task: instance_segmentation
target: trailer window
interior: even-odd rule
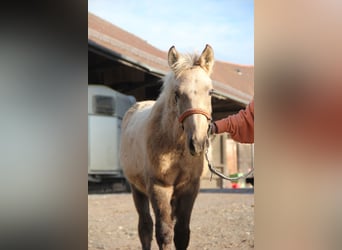
[[[114,99],[110,96],[105,96],[97,95],[93,97],[93,104],[94,112],[95,114],[110,115],[110,116],[114,115],[115,109],[115,104]]]

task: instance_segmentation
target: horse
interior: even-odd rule
[[[150,201],[155,215],[155,234],[159,249],[167,250],[172,248],[173,242],[177,250],[187,249],[190,237],[190,219],[194,203],[199,191],[201,174],[203,170],[205,150],[208,146],[208,130],[210,126],[212,109],[211,102],[212,81],[210,77],[214,63],[214,52],[210,45],[206,45],[201,54],[180,54],[173,45],[168,52],[168,63],[171,70],[163,79],[162,91],[156,101],[146,101],[138,102],[127,111],[122,122],[122,131],[120,149],[120,161],[124,174],[130,185],[134,203],[139,216],[138,231],[141,244],[143,250],[150,249],[153,236],[153,222],[150,212]]]

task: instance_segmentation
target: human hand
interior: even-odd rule
[[[209,127],[210,131],[209,131],[211,135],[218,133],[217,132],[217,127],[215,123],[213,122],[210,123],[210,129]]]

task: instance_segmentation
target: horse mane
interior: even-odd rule
[[[195,66],[199,66],[198,62],[199,58],[199,55],[195,54],[185,54],[180,57],[177,62],[172,65],[172,68],[174,72],[176,77],[178,77],[186,70],[190,69]]]

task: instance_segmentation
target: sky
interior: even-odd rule
[[[204,48],[206,44],[210,44],[214,50],[216,60],[229,62],[246,65],[254,65],[254,0],[88,0],[88,11],[100,17],[141,38],[157,48],[167,52],[173,44],[179,52],[196,52],[200,53]]]

